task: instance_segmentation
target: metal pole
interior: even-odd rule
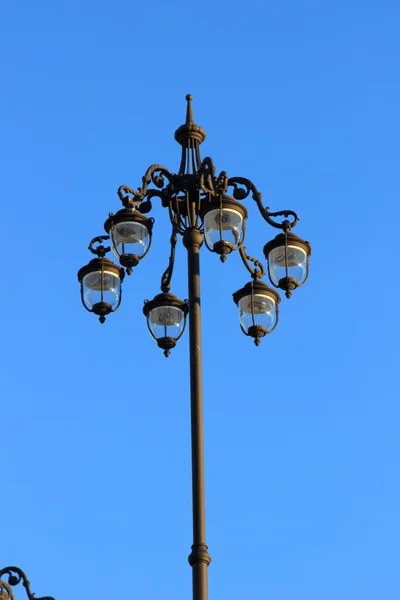
[[[202,367],[201,342],[200,275],[199,252],[204,237],[196,227],[186,231],[183,241],[188,253],[189,322],[190,344],[191,413],[192,467],[193,534],[192,551],[188,559],[192,569],[193,591],[193,600],[208,600],[208,589],[207,568],[211,561],[206,543],[205,530],[205,507],[204,464],[203,422],[202,407]]]

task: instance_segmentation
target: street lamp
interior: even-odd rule
[[[190,362],[193,526],[193,544],[189,560],[193,574],[193,600],[207,600],[207,568],[211,561],[206,542],[203,443],[201,330],[200,295],[200,249],[204,241],[207,248],[219,255],[222,262],[231,254],[237,250],[252,279],[232,296],[238,307],[241,328],[258,346],[263,338],[274,330],[278,322],[279,293],[260,280],[266,273],[261,262],[247,254],[244,244],[248,211],[242,203],[251,193],[265,222],[283,232],[264,247],[270,281],[277,288],[283,289],[289,299],[293,290],[302,285],[308,276],[308,260],[311,253],[311,245],[290,231],[299,222],[296,213],[290,210],[272,212],[263,205],[261,194],[250,180],[240,177],[229,178],[224,170],[217,177],[212,158],[200,159],[200,145],[206,137],[204,129],[194,123],[192,108],[192,96],[186,95],[187,107],[186,121],[175,133],[175,138],[182,147],[181,163],[177,174],[172,173],[161,165],[155,164],[149,167],[142,179],[142,185],[136,190],[122,185],[117,192],[124,208],[115,214],[111,213],[104,226],[111,239],[111,248],[121,266],[122,271],[104,255],[111,249],[100,246],[94,251],[93,243],[103,241],[107,236],[93,239],[89,249],[99,256],[79,271],[78,278],[81,284],[82,301],[86,309],[98,315],[102,324],[106,316],[118,308],[121,301],[121,287],[124,267],[129,275],[149,251],[154,220],[145,216],[151,209],[154,197],[167,209],[172,230],[170,241],[171,250],[168,266],[161,278],[161,292],[151,301],[146,300],[143,310],[152,336],[167,357],[184,332],[187,313],[189,317],[189,340]],[[175,248],[180,234],[188,254],[188,301],[181,300],[170,292],[175,258]]]
[[[0,600],[14,600],[14,594],[12,588],[22,582],[23,587],[24,587],[29,600],[54,600],[54,598],[47,596],[39,598],[35,596],[36,595],[30,591],[30,583],[23,571],[17,567],[9,566],[0,570]],[[4,575],[7,577],[7,581],[3,580]]]

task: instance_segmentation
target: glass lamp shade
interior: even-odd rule
[[[208,249],[220,255],[223,262],[226,260],[226,255],[239,248],[243,242],[245,235],[245,222],[247,218],[247,209],[242,205],[229,196],[223,196],[221,200],[206,204],[201,212],[201,216],[203,220],[205,242]]]
[[[105,321],[105,316],[114,311],[118,308],[121,302],[121,283],[125,275],[124,270],[108,259],[102,257],[93,259],[89,264],[79,270],[78,275],[78,279],[81,284],[81,297],[83,305],[89,312],[93,312],[99,316],[102,323]]]
[[[274,330],[277,325],[278,319],[278,305],[280,302],[280,296],[276,291],[270,288],[263,282],[257,280],[248,283],[244,287],[233,294],[233,298],[239,309],[239,317],[242,330],[246,335],[255,338],[255,345],[260,345],[260,339]]]
[[[110,235],[112,252],[119,261],[121,265],[127,268],[128,275],[132,273],[132,267],[136,266],[147,253],[151,245],[152,229],[154,219],[145,217],[139,212],[133,208],[125,208],[115,214],[110,216],[107,220],[104,225],[106,232]]]
[[[286,235],[283,233],[277,236],[264,246],[264,254],[268,261],[268,269],[270,281],[274,286],[285,290],[287,298],[291,296],[294,289],[304,284],[308,277],[309,265],[309,257],[311,254],[311,247],[309,242],[303,240],[289,231]]]
[[[171,350],[182,335],[185,327],[187,311],[187,302],[181,300],[172,294],[166,293],[158,294],[152,301],[146,301],[143,310],[146,317],[149,330],[152,336],[157,342],[158,346],[163,349],[166,356],[169,356]]]

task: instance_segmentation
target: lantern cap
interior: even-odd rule
[[[186,315],[188,311],[188,304],[187,300],[184,301],[179,299],[176,295],[167,292],[163,292],[155,296],[154,300],[146,300],[143,308],[143,312],[146,318],[153,309],[165,306],[170,306],[175,307],[181,309],[184,313]]]
[[[109,233],[113,225],[123,222],[137,222],[145,225],[150,234],[154,223],[154,218],[145,216],[133,207],[127,207],[120,210],[116,213],[110,213],[108,218],[104,224],[104,228],[107,233]]]
[[[124,270],[109,259],[104,257],[99,257],[93,259],[86,265],[79,270],[77,275],[78,277],[78,281],[81,282],[86,275],[90,273],[103,270],[104,271],[110,271],[119,277],[122,283],[124,278],[125,274]]]
[[[248,216],[248,212],[246,207],[242,204],[236,201],[233,197],[226,195],[222,195],[222,197],[214,199],[210,202],[203,203],[200,209],[199,213],[201,218],[204,219],[205,215],[213,210],[224,209],[230,209],[235,210],[241,214],[243,220],[246,220]]]
[[[233,298],[234,302],[238,305],[239,301],[246,296],[252,294],[256,295],[257,294],[270,296],[274,301],[277,306],[281,302],[280,294],[263,282],[257,279],[257,280],[249,282],[242,288],[233,294]]]
[[[285,234],[287,237],[287,244],[293,246],[297,246],[301,248],[305,251],[307,256],[311,256],[311,246],[309,242],[304,240],[292,232],[288,231],[287,233],[280,233],[273,239],[266,244],[263,249],[266,259],[268,259],[269,253],[274,249],[281,246],[285,246]]]

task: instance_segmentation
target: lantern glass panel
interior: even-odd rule
[[[172,306],[161,306],[154,308],[150,311],[148,319],[150,328],[155,338],[158,339],[166,337],[170,337],[176,339],[181,335],[184,327],[184,313],[180,308]]]
[[[146,252],[149,246],[150,241],[150,237],[148,229],[143,223],[132,221],[127,221],[114,224],[111,230],[111,244],[114,255],[118,258],[122,255],[129,254],[133,254],[141,258]]]
[[[265,327],[269,332],[274,328],[277,319],[276,304],[273,298],[264,294],[254,294],[253,297],[249,294],[240,299],[238,306],[239,306],[239,314],[240,322],[245,332],[247,333],[249,328],[254,325]]]
[[[98,270],[87,274],[83,279],[83,298],[86,306],[91,310],[95,304],[102,302],[110,304],[113,310],[118,306],[121,290],[121,283],[120,278],[115,272]]]
[[[287,256],[288,270],[286,273],[285,248],[285,244],[270,251],[268,258],[269,270],[270,276],[273,283],[278,287],[280,279],[287,277],[291,277],[297,280],[298,284],[300,285],[305,281],[307,274],[307,254],[305,250],[298,246],[288,245],[287,250]]]
[[[213,248],[215,243],[222,241],[229,242],[236,249],[240,246],[244,239],[243,218],[242,214],[236,210],[228,208],[223,208],[221,212],[219,209],[212,210],[207,213],[204,218],[204,231],[207,244],[211,249]]]

